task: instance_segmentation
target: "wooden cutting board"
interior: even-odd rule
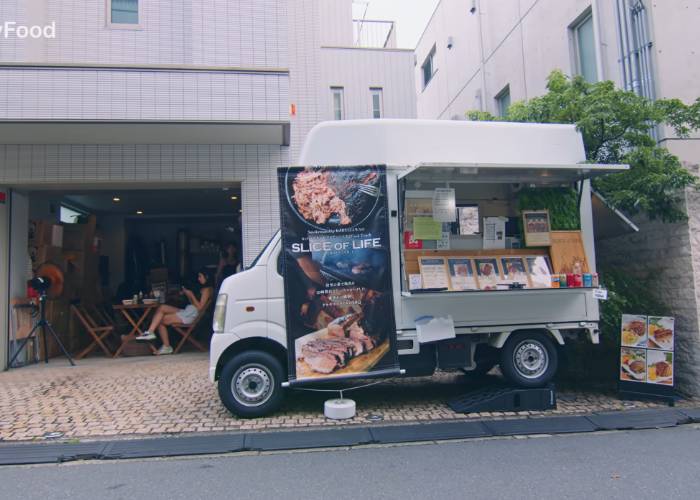
[[[582,272],[586,273],[590,272],[582,239],[582,235],[580,231],[551,231],[551,241],[550,254],[553,268],[555,273],[571,273],[576,262],[581,262]]]
[[[353,358],[346,366],[335,371],[330,374],[324,374],[313,371],[305,361],[297,358],[296,365],[296,375],[297,379],[331,377],[359,373],[365,373],[371,370],[377,363],[389,350],[389,340],[387,339],[381,344],[368,352]],[[316,335],[324,329],[309,335]]]

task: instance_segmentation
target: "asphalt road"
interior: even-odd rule
[[[519,499],[608,498],[696,498],[700,489],[700,426],[684,426],[670,429],[557,436],[520,439],[516,438],[318,451],[200,457],[160,460],[72,463],[60,465],[0,468],[0,497],[8,499],[186,499],[218,498],[319,499],[398,498],[402,499],[451,498],[515,498]]]

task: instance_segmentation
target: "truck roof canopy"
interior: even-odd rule
[[[431,175],[452,173],[455,177],[465,177],[465,182],[484,182],[492,176],[494,181],[511,182],[533,180],[547,180],[551,182],[569,182],[601,173],[607,173],[625,170],[626,166],[585,164],[585,152],[581,135],[572,124],[536,124],[524,123],[396,119],[375,120],[354,120],[323,122],[315,126],[309,133],[299,158],[299,164],[307,166],[344,166],[382,164],[392,167],[430,168]]]

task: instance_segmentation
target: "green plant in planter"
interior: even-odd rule
[[[580,213],[578,203],[578,196],[576,190],[569,188],[527,188],[519,192],[518,199],[518,207],[521,212],[524,210],[540,210],[547,209],[549,212],[551,230],[576,230],[580,229]]]

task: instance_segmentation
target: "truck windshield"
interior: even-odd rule
[[[272,236],[257,256],[252,262],[249,266],[246,267],[246,269],[250,269],[256,266],[261,257],[266,251],[273,241],[279,232],[280,231],[276,231]]]

